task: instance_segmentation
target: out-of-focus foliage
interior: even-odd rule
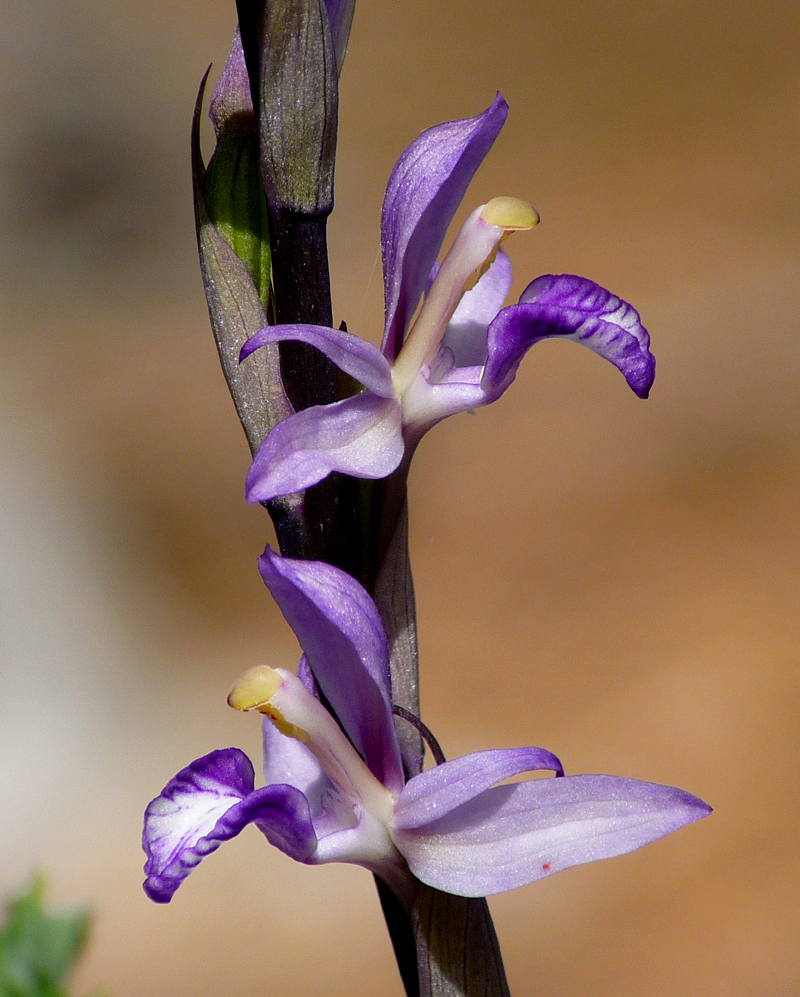
[[[89,930],[91,915],[87,909],[54,914],[48,911],[44,905],[44,879],[38,876],[29,888],[21,895],[9,901],[5,923],[0,931],[0,997],[67,997],[67,985],[70,974],[83,949]]]

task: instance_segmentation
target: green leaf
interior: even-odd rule
[[[38,876],[26,892],[8,903],[6,923],[0,932],[0,997],[66,997],[65,985],[85,943],[91,918],[90,912],[86,909],[56,914],[48,913],[43,904],[44,880]]]

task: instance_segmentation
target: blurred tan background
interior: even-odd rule
[[[331,226],[335,316],[376,341],[382,320],[377,224],[384,185],[396,157],[424,126],[479,112],[500,88],[513,108],[508,124],[468,195],[464,211],[496,194],[519,194],[539,207],[543,225],[510,245],[519,290],[540,272],[580,272],[634,302],[651,332],[660,367],[651,401],[638,402],[615,371],[571,344],[543,343],[529,356],[513,389],[493,408],[447,421],[425,440],[412,471],[412,540],[420,614],[424,716],[448,753],[533,743],[557,752],[570,772],[608,772],[678,785],[710,801],[715,816],[635,855],[574,870],[491,901],[515,996],[800,995],[798,825],[800,518],[800,216],[798,150],[800,8],[790,2],[519,0],[506,3],[359,0],[342,89],[337,208]],[[220,71],[235,23],[232,0],[3,0],[0,174],[2,351],[0,362],[0,890],[16,890],[35,867],[47,871],[53,902],[94,904],[97,924],[75,990],[103,987],[112,997],[402,994],[369,875],[351,867],[301,868],[271,849],[253,828],[205,862],[166,908],[149,904],[140,889],[142,807],[182,765],[211,749],[236,744],[258,755],[258,724],[225,708],[227,684],[254,662],[293,666],[297,647],[259,581],[254,560],[271,534],[266,514],[241,499],[248,454],[217,365],[196,264],[188,168],[188,124],[198,81],[209,60]]]

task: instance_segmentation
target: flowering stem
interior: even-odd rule
[[[441,997],[510,997],[499,945],[486,900],[482,898],[466,898],[444,893],[422,885],[415,907],[413,921],[417,947],[420,994]]]
[[[332,314],[326,232],[327,215],[311,215],[290,211],[271,212],[274,299],[276,322],[283,324],[301,323],[332,325]],[[327,561],[359,577],[357,558],[361,546],[353,510],[357,502],[358,482],[340,475],[333,475],[305,492],[304,513],[307,526],[306,550],[289,555]],[[295,410],[337,401],[337,369],[322,353],[303,343],[287,342],[280,344],[280,372],[285,390]]]
[[[271,225],[276,324],[304,323],[328,326],[332,325],[332,313],[326,237],[327,216],[307,215],[289,211],[272,214]],[[280,345],[282,379],[285,389],[296,411],[314,404],[327,404],[337,400],[337,368],[320,352],[303,343],[287,342]]]
[[[269,218],[272,268],[272,305],[276,322],[332,326],[332,316],[326,235],[327,217],[333,206],[333,178],[338,108],[337,51],[323,0],[237,0],[242,42],[258,133],[261,171]],[[388,634],[395,703],[416,717],[420,714],[415,603],[409,556],[406,483],[410,453],[395,473],[381,482],[363,482],[335,473],[305,492],[268,503],[283,556],[327,561],[359,579],[374,597]],[[421,885],[415,905],[406,897],[404,906],[386,885],[378,881],[378,891],[408,997],[504,997],[508,994],[496,939],[485,901],[453,898]],[[205,244],[214,235],[207,223],[201,234],[201,257],[210,309],[226,377],[252,450],[256,450],[273,422],[286,416],[286,395],[296,410],[335,402],[341,393],[334,366],[320,353],[301,343],[281,343],[279,376],[277,350],[262,351],[264,369],[238,366],[238,349],[266,320],[256,287],[242,278],[244,298],[232,287],[222,306],[214,298],[230,273],[237,274],[236,260],[224,259],[224,273]],[[407,777],[421,771],[423,747],[419,731],[398,717],[397,728]],[[199,231],[203,222],[202,163],[199,156],[198,111],[195,117],[195,181]],[[265,422],[263,399],[276,410]],[[243,300],[253,314],[241,312]]]
[[[510,997],[499,946],[486,899],[451,896],[421,884],[410,922],[390,890],[376,878],[379,895],[407,997]],[[389,639],[393,697],[400,710],[396,727],[406,773],[409,777],[422,770],[422,740],[419,730],[401,718],[407,713],[419,718],[420,708],[416,610],[408,541],[407,475],[412,453],[408,453],[392,476],[374,483],[372,511],[372,582],[369,586],[379,610]]]
[[[382,909],[394,951],[399,971],[407,997],[420,997],[419,975],[417,961],[417,948],[415,935],[408,916],[396,896],[385,882],[376,875],[374,879]]]

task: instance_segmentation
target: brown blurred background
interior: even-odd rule
[[[558,753],[570,772],[607,772],[680,785],[711,802],[715,816],[635,855],[574,870],[491,901],[515,996],[683,995],[784,997],[800,993],[798,870],[800,403],[798,138],[800,7],[780,0],[626,0],[359,2],[342,88],[337,207],[331,226],[335,316],[376,341],[382,312],[377,230],[383,187],[398,153],[427,125],[481,111],[499,87],[513,108],[507,126],[469,193],[463,210],[505,192],[529,198],[543,215],[539,230],[511,242],[518,291],[540,272],[581,272],[635,303],[651,332],[660,367],[651,401],[639,403],[613,368],[567,343],[543,343],[529,356],[513,389],[493,408],[449,420],[427,437],[412,471],[412,542],[420,614],[424,716],[448,753],[537,743]],[[196,264],[188,168],[188,123],[198,81],[209,60],[221,70],[235,22],[232,0],[3,0],[0,178],[2,328],[0,478],[0,890],[16,890],[35,867],[47,871],[54,902],[94,904],[98,919],[75,989],[102,987],[112,996],[401,995],[370,876],[354,867],[301,868],[271,849],[253,828],[205,862],[166,908],[142,895],[139,832],[143,806],[182,765],[213,748],[237,744],[258,755],[258,724],[225,708],[227,684],[254,662],[293,666],[297,646],[259,581],[254,560],[271,534],[267,515],[241,499],[248,454],[217,365]]]

